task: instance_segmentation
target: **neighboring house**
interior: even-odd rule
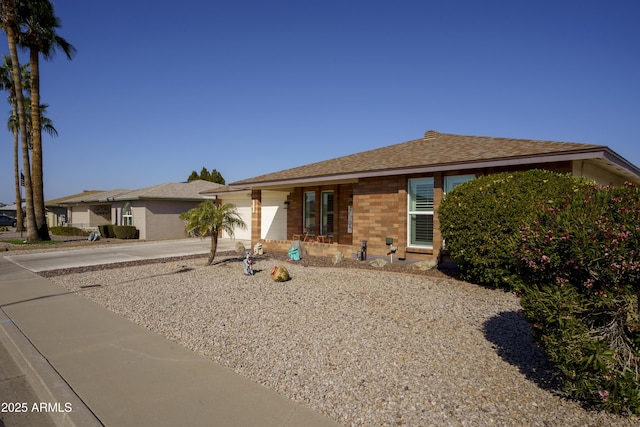
[[[11,205],[7,205],[0,207],[0,213],[15,217],[17,216],[17,203],[16,205],[15,203]],[[23,213],[26,209],[26,205],[24,203],[22,206]]]
[[[65,200],[59,203],[67,207],[67,219],[69,225],[85,229],[92,229],[104,224],[133,225],[139,230],[139,239],[144,240],[155,240],[179,238],[186,237],[184,222],[178,218],[180,214],[196,206],[206,198],[199,193],[222,187],[222,185],[202,180],[180,183],[167,183],[136,190],[116,189]]]
[[[419,139],[234,182],[222,191],[209,191],[207,195],[214,195],[224,202],[242,201],[245,217],[251,214],[250,236],[253,244],[262,239],[266,250],[287,250],[293,238],[299,238],[305,229],[313,236],[322,236],[325,241],[331,240],[333,244],[314,243],[306,247],[311,254],[328,255],[340,251],[349,256],[359,251],[363,241],[367,240],[367,253],[373,255],[387,255],[387,239],[391,238],[398,249],[397,256],[421,259],[437,258],[443,245],[437,214],[437,210],[445,194],[457,185],[478,176],[507,171],[521,171],[538,168],[587,177],[601,184],[620,185],[626,181],[640,183],[640,169],[605,146],[573,143],[446,134],[428,131]],[[265,222],[265,211],[276,211],[277,229],[271,230],[273,225]],[[277,225],[286,221],[286,228]]]
[[[67,205],[61,204],[67,200],[91,196],[92,195],[103,191],[98,190],[86,190],[81,193],[47,201],[45,203],[47,222],[48,227],[64,226],[68,223]]]
[[[45,206],[47,222],[48,227],[62,226],[67,224],[67,206],[60,204],[65,201],[65,200],[88,196],[102,191],[94,190],[90,191],[86,190],[82,193],[81,193],[56,199],[45,201]],[[16,216],[16,204],[11,205],[0,207],[0,212],[4,213],[11,216]],[[26,205],[22,204],[22,209],[23,215],[25,215],[26,209]]]

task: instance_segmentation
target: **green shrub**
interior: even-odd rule
[[[119,239],[138,239],[139,233],[135,226],[120,226],[114,225],[113,230],[115,237]]]
[[[88,236],[90,233],[87,231],[76,227],[60,226],[56,226],[49,229],[50,233],[54,235],[65,236]]]
[[[503,288],[511,290],[519,286],[520,282],[515,255],[520,241],[520,228],[531,220],[540,206],[553,200],[565,198],[587,182],[569,175],[542,170],[531,170],[524,172],[504,173],[482,176],[458,186],[445,197],[438,211],[442,235],[446,242],[446,249],[459,267],[462,276],[465,280],[479,284]]]
[[[99,225],[98,227],[101,237],[106,238],[113,238],[115,237],[114,226],[113,224],[105,224],[103,225]]]
[[[563,203],[543,209],[531,224],[523,227],[519,254],[523,279],[528,285],[523,288],[522,304],[525,316],[534,326],[534,336],[563,374],[565,388],[575,396],[603,409],[619,413],[626,412],[640,413],[640,189],[631,184],[624,187],[610,188],[584,187]]]

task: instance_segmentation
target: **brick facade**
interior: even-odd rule
[[[382,177],[361,178],[357,183],[320,186],[299,187],[293,188],[287,199],[287,239],[293,239],[293,235],[302,233],[303,227],[304,193],[312,191],[316,194],[315,213],[316,222],[315,227],[316,234],[320,228],[321,214],[321,195],[323,191],[334,191],[334,233],[331,244],[305,243],[306,248],[310,255],[331,256],[340,251],[347,257],[352,257],[361,249],[362,241],[366,239],[368,255],[383,256],[388,254],[387,238],[393,238],[393,245],[398,247],[397,258],[424,259],[437,259],[443,246],[443,241],[437,211],[444,196],[444,182],[446,176],[467,175],[471,174],[482,175],[508,171],[533,169],[536,165],[526,165],[508,169],[499,168],[451,171],[446,173],[440,172],[429,174],[402,175]],[[432,248],[408,248],[408,185],[409,179],[431,177],[434,181],[434,224]],[[260,217],[261,204],[259,191],[253,190],[252,195],[252,207],[256,208],[252,216],[252,243],[256,243],[260,236],[260,229],[255,219]],[[291,244],[291,240],[270,240],[263,243],[266,250],[287,251]],[[544,165],[545,169],[563,173],[570,172],[571,167],[570,161]],[[348,232],[348,207],[352,208],[352,232]]]
[[[261,222],[262,214],[262,194],[261,190],[251,190],[251,210],[252,214],[251,225],[251,240],[255,243],[261,239],[262,226]]]
[[[393,238],[394,244],[399,247],[398,256],[403,257],[406,244],[406,203],[406,178],[402,176],[379,178],[369,178],[361,180],[354,188],[353,221],[353,244],[360,247],[363,240],[367,240],[367,250],[370,255],[386,255],[388,248],[386,244],[386,238]]]

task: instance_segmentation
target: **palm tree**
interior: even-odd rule
[[[0,5],[2,16],[2,26],[7,35],[9,49],[11,60],[11,72],[16,98],[16,103],[21,142],[25,191],[26,211],[27,241],[36,241],[40,239],[36,226],[35,213],[34,211],[30,161],[28,153],[28,148],[26,123],[26,117],[20,67],[17,51],[17,45],[19,34],[19,20],[15,0],[1,0]]]
[[[57,137],[58,135],[57,129],[53,125],[52,120],[45,116],[49,105],[47,104],[40,104],[40,126],[42,131],[53,137]],[[27,114],[27,134],[28,148],[33,150],[31,119],[31,102],[30,98],[25,98],[25,110]],[[11,115],[7,124],[10,131],[17,133],[17,118],[15,115]]]
[[[40,102],[39,58],[41,53],[44,59],[50,59],[59,47],[70,60],[76,49],[63,38],[57,35],[56,31],[60,26],[60,19],[55,16],[53,4],[48,0],[30,0],[19,2],[18,13],[19,22],[23,25],[24,30],[20,35],[19,44],[29,49],[29,62],[31,75],[30,88],[32,102],[31,115],[31,142],[33,147],[32,154],[32,169],[34,208],[39,237],[44,240],[50,240],[46,219],[46,213],[44,203],[43,159],[42,146]]]
[[[235,205],[227,203],[219,206],[214,200],[206,200],[198,206],[186,212],[180,213],[180,218],[186,222],[185,229],[189,235],[203,237],[207,235],[211,235],[211,251],[208,260],[207,265],[211,265],[214,259],[217,249],[219,232],[224,231],[233,238],[235,227],[245,229],[246,225],[236,209]]]
[[[8,100],[11,106],[11,114],[9,120],[9,130],[13,133],[14,139],[14,174],[16,201],[17,230],[24,231],[24,226],[23,222],[24,216],[22,210],[22,199],[20,187],[19,152],[19,126],[17,114],[17,110],[15,89],[11,75],[12,66],[10,57],[3,55],[3,64],[0,68],[0,89],[6,90],[9,94]],[[28,81],[28,67],[25,65],[21,67],[21,77],[24,81]]]

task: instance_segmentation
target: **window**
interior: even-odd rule
[[[122,210],[122,225],[133,225],[132,222],[132,210],[130,202],[126,202],[123,207]]]
[[[459,175],[457,176],[449,176],[445,177],[444,181],[445,185],[445,194],[449,193],[452,190],[457,186],[461,184],[471,180],[475,178],[475,175]]]
[[[305,192],[304,195],[303,218],[303,226],[311,235],[315,234],[315,229],[314,231],[315,223],[315,192]]]
[[[419,179],[409,179],[408,218],[409,246],[433,247],[433,228],[434,206],[434,178],[421,178]]]
[[[321,227],[321,235],[328,235],[333,237],[334,231],[334,195],[333,191],[322,191],[322,197],[321,214],[322,218]]]

